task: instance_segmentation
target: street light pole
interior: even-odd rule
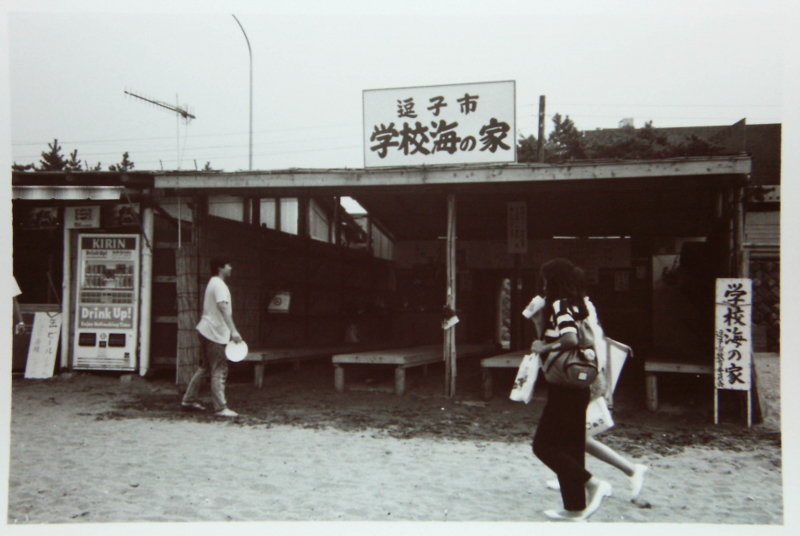
[[[249,170],[252,170],[252,124],[253,118],[252,114],[253,106],[253,82],[252,59],[252,52],[248,37],[243,27],[238,19],[235,15],[232,15],[241,29],[245,37],[247,43],[250,61],[250,108],[249,131]]]

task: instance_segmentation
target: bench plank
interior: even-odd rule
[[[336,392],[344,392],[344,373],[343,364],[383,364],[395,366],[395,391],[398,396],[405,393],[405,369],[444,361],[443,345],[430,345],[407,348],[389,349],[333,355],[332,360],[335,369],[335,384]],[[456,359],[479,355],[492,350],[493,345],[481,344],[464,344],[456,346]]]
[[[651,356],[646,358],[644,366],[645,374],[646,404],[648,410],[654,412],[658,410],[658,389],[656,373],[681,373],[713,375],[713,365],[701,363],[682,356],[669,355],[671,356]]]
[[[386,343],[359,343],[355,344],[340,345],[325,347],[285,348],[257,349],[251,349],[244,361],[254,362],[254,386],[260,389],[263,385],[263,378],[266,364],[271,363],[294,362],[297,369],[300,361],[327,358],[337,353],[358,350],[362,351],[377,350],[390,346]]]

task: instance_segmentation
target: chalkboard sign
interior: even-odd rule
[[[52,377],[60,338],[62,317],[60,313],[36,312],[34,316],[34,320],[24,377],[28,379],[44,379]]]

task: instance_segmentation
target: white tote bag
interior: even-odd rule
[[[540,367],[540,358],[538,353],[533,352],[524,356],[522,360],[509,398],[514,401],[529,403],[532,400],[534,385],[536,381]]]
[[[614,423],[607,405],[606,400],[603,396],[599,396],[591,401],[587,407],[586,418],[587,436],[593,436],[609,429],[614,426]]]

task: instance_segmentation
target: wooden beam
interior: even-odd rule
[[[200,173],[177,176],[166,174],[155,174],[155,188],[207,189],[220,189],[229,190],[271,188],[295,189],[300,188],[342,188],[356,190],[369,187],[430,186],[442,186],[462,184],[503,183],[543,181],[596,180],[613,179],[750,174],[753,160],[747,156],[727,156],[721,157],[670,159],[647,161],[609,162],[587,162],[556,165],[540,164],[493,166],[462,166],[427,168],[395,168],[383,170],[298,170],[268,172]]]

